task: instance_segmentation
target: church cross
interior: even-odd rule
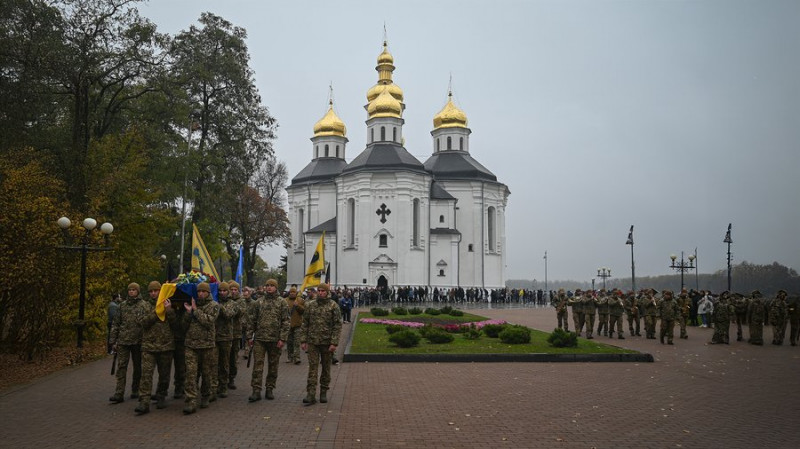
[[[376,214],[381,216],[381,220],[380,218],[381,223],[385,223],[387,220],[386,221],[386,216],[391,214],[391,211],[387,208],[385,204],[381,204],[381,206],[377,211],[376,209]]]

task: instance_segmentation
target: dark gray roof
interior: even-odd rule
[[[335,233],[337,225],[336,217],[334,217],[312,228],[305,232],[306,234],[327,232],[328,233]]]
[[[490,171],[470,156],[469,152],[454,150],[435,152],[424,164],[425,169],[434,175],[435,179],[449,179],[480,180],[497,181],[496,176]]]
[[[423,164],[412,155],[401,145],[393,142],[381,142],[368,145],[365,150],[345,167],[341,173],[350,173],[360,171],[393,171],[402,170],[413,171],[424,173],[425,171]]]
[[[291,186],[299,185],[323,181],[331,181],[342,172],[343,168],[347,166],[347,162],[340,158],[330,157],[321,157],[313,160],[292,179]]]
[[[430,234],[445,234],[461,235],[460,231],[456,230],[457,229],[443,228],[433,228],[431,229],[430,230]]]
[[[442,200],[455,200],[457,199],[448,192],[437,182],[434,181],[431,183],[430,196],[431,199]]]

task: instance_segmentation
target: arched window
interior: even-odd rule
[[[298,242],[302,242],[303,238],[304,222],[304,211],[301,207],[301,209],[298,209]]]
[[[397,128],[395,127],[393,127],[393,136],[392,140],[395,142],[397,142]]]
[[[440,140],[438,137],[436,140],[436,150],[437,152],[440,151]]]
[[[444,215],[440,215],[439,220],[440,223],[444,223]]]
[[[439,272],[438,276],[442,277],[445,276],[444,271],[444,269],[440,269]]]
[[[327,143],[324,148],[325,152],[325,157],[329,157],[329,146]]]
[[[388,245],[387,241],[388,239],[386,234],[381,234],[379,237],[379,247],[387,247]]]
[[[315,158],[318,158],[319,156],[319,145],[316,145],[315,148]]]
[[[447,150],[451,150],[452,148],[452,143],[451,136],[448,136],[447,139]]]
[[[336,151],[335,155],[338,159],[339,155],[339,145],[336,145]]]
[[[386,131],[384,126],[381,126],[380,133],[380,139],[381,141],[385,141],[386,139]]]
[[[489,246],[489,251],[496,251],[495,226],[495,208],[492,206],[490,206],[487,211],[487,223]]]
[[[473,252],[473,244],[468,244],[468,252]]]
[[[462,137],[460,137],[459,145],[459,149],[462,150],[464,150],[464,138]]]
[[[347,235],[348,235],[347,245],[350,247],[354,247],[355,237],[355,200],[351,198],[347,202],[348,225],[347,229],[348,231]]]
[[[420,204],[419,199],[413,199],[412,222],[412,230],[413,228],[412,244],[415,248],[420,246],[419,226]]]
[[[370,143],[374,142],[374,128],[371,128],[370,131]]]

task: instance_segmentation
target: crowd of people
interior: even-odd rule
[[[129,284],[126,299],[113,297],[109,312],[108,350],[115,354],[116,385],[114,393],[109,399],[113,404],[124,403],[129,362],[133,365],[130,399],[139,399],[134,412],[139,415],[150,412],[151,397],[158,409],[165,408],[171,379],[173,386],[173,399],[185,399],[184,414],[192,414],[220,398],[227,398],[229,390],[235,389],[240,351],[244,349],[249,366],[253,364],[251,379],[252,394],[247,399],[251,403],[265,398],[272,401],[277,384],[279,362],[285,346],[288,363],[301,364],[300,351],[306,352],[308,363],[307,394],[303,401],[305,405],[315,405],[319,386],[319,402],[326,402],[331,378],[331,366],[334,362],[343,320],[342,311],[345,307],[332,300],[329,285],[322,284],[300,296],[295,284],[282,296],[278,294],[278,281],[271,279],[257,290],[243,288],[235,281],[219,282],[217,302],[212,299],[210,284],[203,282],[196,285],[196,294],[187,299],[159,298],[163,286],[157,281],[149,282],[144,299],[137,283]],[[158,383],[153,390],[153,376],[158,370]],[[268,373],[264,380],[265,365]]]
[[[345,285],[336,288],[334,293],[336,297],[349,300],[350,307],[363,307],[384,304],[413,304],[438,303],[455,305],[474,304],[513,304],[546,306],[554,293],[541,290],[503,288],[489,289],[477,287],[466,288],[460,287],[441,288],[437,287],[419,286],[369,287],[354,287]]]
[[[789,341],[792,346],[796,346],[800,335],[800,308],[795,300],[787,301],[788,296],[786,290],[779,290],[775,298],[767,299],[757,290],[747,296],[726,291],[716,296],[708,291],[682,290],[677,296],[670,290],[643,289],[637,293],[618,290],[583,291],[567,292],[561,288],[550,303],[556,310],[557,327],[569,331],[569,315],[571,311],[574,331],[579,335],[592,340],[595,333],[612,338],[616,328],[617,338],[624,339],[624,321],[627,321],[628,335],[641,336],[642,319],[646,339],[656,339],[656,325],[660,322],[659,339],[661,344],[674,344],[674,331],[676,324],[679,329],[679,338],[688,339],[687,326],[714,327],[711,344],[730,344],[730,325],[736,325],[736,341],[744,341],[743,326],[748,328],[748,344],[763,345],[763,329],[765,325],[773,326],[773,345],[783,345],[787,324],[791,325]]]

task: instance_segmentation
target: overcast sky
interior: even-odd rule
[[[630,247],[624,245],[630,225],[635,225],[636,276],[669,274],[669,254],[697,250],[700,273],[726,268],[726,245],[722,242],[728,223],[733,223],[733,260],[767,264],[776,261],[800,270],[800,2],[796,1],[340,1],[257,1],[153,0],[139,11],[158,25],[160,31],[173,34],[194,24],[202,11],[210,11],[247,30],[251,63],[263,101],[279,124],[276,152],[293,177],[312,159],[312,125],[326,113],[329,83],[334,87],[335,109],[348,127],[347,161],[354,159],[365,147],[366,91],[377,82],[376,59],[381,50],[385,21],[396,68],[393,79],[405,92],[404,134],[407,149],[423,163],[432,153],[432,118],[445,104],[450,73],[456,103],[466,112],[471,130],[471,154],[511,189],[506,215],[507,278],[544,278],[544,252],[548,251],[548,278],[589,281],[601,265],[611,268],[613,277],[630,277]],[[282,250],[267,251],[267,262],[275,265]]]

